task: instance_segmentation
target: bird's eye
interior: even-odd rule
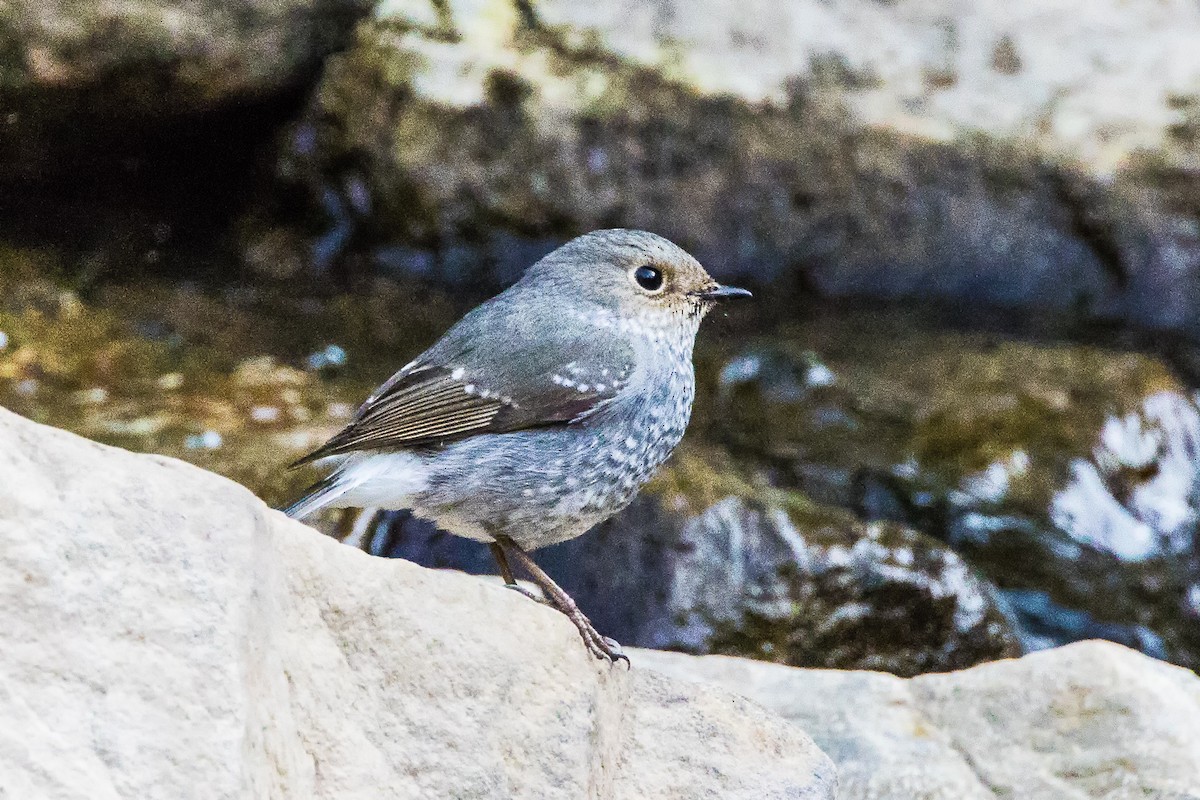
[[[637,268],[634,272],[634,278],[636,282],[640,287],[649,292],[657,292],[662,289],[663,283],[663,274],[658,268],[651,266],[645,265]]]

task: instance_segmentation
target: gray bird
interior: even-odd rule
[[[506,584],[523,591],[514,580],[510,560],[520,565],[544,592],[549,603],[573,620],[591,653],[599,658],[625,658],[616,643],[600,635],[571,599],[530,557],[527,551],[571,539],[625,507],[681,440],[690,416],[695,390],[692,350],[699,323],[719,298],[750,295],[746,290],[718,285],[695,259],[668,240],[646,231],[602,230],[576,238],[535,263],[515,285],[466,314],[439,341],[395,374],[370,396],[343,430],[293,466],[327,459],[337,466],[285,512],[298,519],[324,507],[408,508],[447,532],[489,544]]]

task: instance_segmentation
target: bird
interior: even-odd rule
[[[565,614],[575,625],[589,652],[598,659],[629,661],[617,642],[600,634],[570,596],[528,555],[532,550],[575,538],[625,507],[682,440],[696,394],[692,351],[700,322],[719,300],[750,295],[745,289],[718,284],[695,258],[664,237],[640,230],[612,229],[587,233],[560,246],[528,268],[519,281],[467,313],[438,340],[375,390],[338,434],[291,465],[328,464],[333,468],[286,510],[287,515],[301,519],[323,508],[407,509],[449,533],[488,544],[506,585]],[[515,562],[543,592],[541,596],[516,582],[512,568]]]

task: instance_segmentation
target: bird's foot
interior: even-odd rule
[[[620,644],[611,638],[603,636],[597,631],[588,618],[576,609],[572,612],[560,609],[576,626],[589,652],[597,659],[607,660],[611,663],[623,660],[628,669],[631,665],[628,656],[624,654]]]
[[[513,590],[527,598],[540,604],[549,606],[563,613],[577,628],[589,652],[598,659],[606,659],[611,662],[623,660],[628,668],[630,660],[623,652],[620,644],[612,638],[604,636],[598,632],[587,617],[572,603],[570,607],[565,608],[527,587],[514,582],[505,584],[506,588]]]
[[[628,669],[630,661],[616,641],[601,635],[567,592],[556,583],[508,536],[498,536],[491,546],[506,586],[519,592],[529,598],[552,607],[564,614],[577,628],[589,652],[597,659],[606,659],[611,663],[624,660]],[[545,596],[539,596],[516,582],[508,561],[510,553],[544,592]]]

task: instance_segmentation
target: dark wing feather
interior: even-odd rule
[[[445,444],[474,434],[507,432],[550,425],[568,424],[590,413],[617,395],[634,365],[630,348],[583,326],[564,326],[562,319],[540,321],[501,296],[470,313],[437,344],[386,382],[366,401],[349,424],[321,448],[295,462],[293,466],[357,450],[385,450]]]

